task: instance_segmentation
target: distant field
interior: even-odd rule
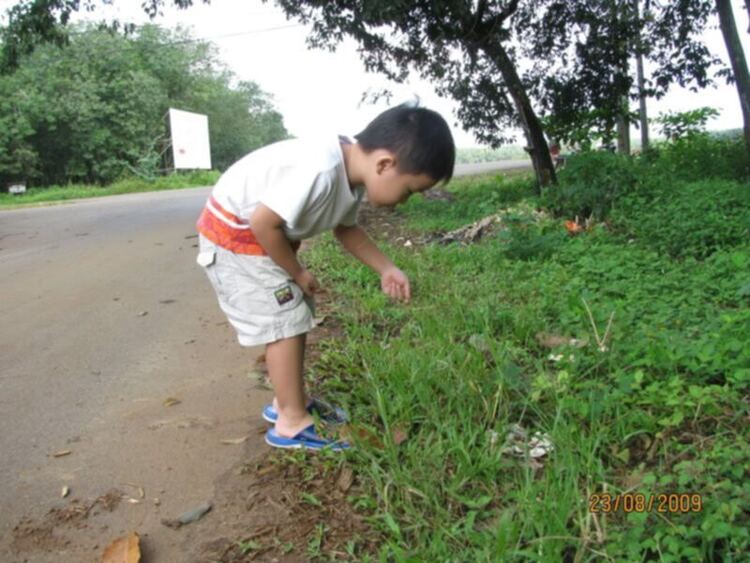
[[[460,164],[473,163],[489,162],[501,160],[515,160],[528,159],[528,155],[520,145],[512,145],[497,149],[483,148],[479,147],[475,148],[457,148],[456,163]]]

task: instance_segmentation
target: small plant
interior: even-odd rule
[[[557,215],[572,219],[573,217],[590,218],[600,221],[606,218],[621,195],[630,192],[636,186],[636,178],[632,161],[627,157],[603,151],[585,153],[571,157],[566,166],[560,173],[558,185],[547,188],[542,195],[542,203]]]

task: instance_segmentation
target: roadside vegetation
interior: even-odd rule
[[[157,177],[172,166],[166,115],[170,107],[208,115],[212,167],[222,170],[252,150],[288,136],[281,115],[274,109],[271,98],[254,82],[239,80],[218,58],[218,49],[215,45],[195,39],[183,29],[169,30],[146,24],[125,33],[88,26],[63,26],[60,31],[68,36],[68,43],[60,45],[45,43],[20,58],[14,71],[0,75],[0,192],[12,183],[24,183],[29,187],[78,185],[83,184],[107,185],[127,177],[158,183]]]
[[[157,177],[150,181],[132,177],[119,180],[107,186],[101,186],[81,184],[71,184],[63,186],[57,186],[30,188],[23,194],[0,193],[0,209],[76,199],[141,192],[164,190],[213,185],[221,174],[217,171],[195,171],[187,173],[174,173],[169,175]]]
[[[456,200],[414,198],[396,214],[388,213],[371,231],[411,277],[415,296],[408,306],[390,303],[380,291],[377,276],[342,253],[331,237],[322,238],[305,257],[335,298],[334,314],[343,324],[345,336],[326,340],[309,375],[326,396],[348,409],[354,422],[345,434],[357,445],[349,454],[325,457],[325,464],[350,465],[368,493],[348,500],[371,519],[381,538],[379,554],[371,559],[492,561],[505,560],[585,561],[589,560],[740,561],[750,549],[750,411],[750,187],[742,140],[720,140],[694,135],[632,158],[594,151],[571,159],[560,175],[560,185],[535,198],[532,178],[491,176],[456,179],[446,188]],[[473,222],[494,212],[502,219],[492,233],[473,244],[425,243],[435,235]],[[304,453],[286,458],[303,463]],[[346,551],[357,553],[355,537]]]

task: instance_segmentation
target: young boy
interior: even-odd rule
[[[382,290],[392,298],[408,303],[411,293],[408,277],[387,258],[356,223],[357,210],[365,195],[372,206],[393,206],[452,177],[455,157],[455,146],[448,125],[440,115],[428,109],[399,105],[380,114],[358,135],[356,144],[343,137],[312,141],[292,139],[275,143],[250,153],[229,168],[219,179],[198,221],[200,249],[197,261],[205,270],[221,305],[243,346],[266,345],[266,362],[276,398],[263,410],[263,417],[276,425],[266,433],[266,442],[273,447],[344,450],[350,444],[323,439],[316,431],[312,414],[316,410],[325,421],[343,423],[346,413],[307,396],[304,389],[303,366],[306,333],[315,326],[313,294],[320,287],[314,275],[299,262],[296,253],[301,240],[331,229],[344,248],[380,275]]]

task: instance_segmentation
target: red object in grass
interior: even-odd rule
[[[567,220],[569,221],[565,221],[565,227],[569,234],[574,235],[578,234],[584,231],[584,227],[575,221]]]

